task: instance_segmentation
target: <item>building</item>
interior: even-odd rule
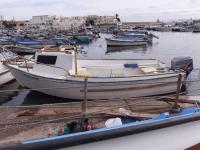
[[[108,24],[116,24],[117,22],[116,17],[114,16],[98,16],[97,19],[96,25],[101,25],[106,24],[110,25]]]
[[[0,29],[3,28],[3,20],[4,20],[3,16],[0,16]]]
[[[193,27],[196,28],[200,28],[200,20],[193,20],[192,23]]]
[[[51,29],[62,30],[77,29],[82,26],[85,26],[86,23],[94,25],[99,25],[112,24],[116,24],[116,21],[115,16],[99,16],[95,15],[83,16],[76,16],[68,17],[56,16],[43,15],[39,16],[32,16],[32,18],[27,25],[29,27],[44,29]]]
[[[4,19],[4,17],[2,16],[0,16],[0,21],[3,21]]]
[[[61,30],[77,29],[81,26],[83,26],[84,25],[86,20],[84,19],[86,18],[78,16],[75,16],[71,17],[58,17],[53,20],[52,28],[54,29]]]
[[[49,29],[64,30],[68,30],[72,28],[77,28],[83,24],[85,23],[85,21],[84,17],[75,16],[73,17],[61,17],[45,15],[41,15],[43,16],[33,16],[32,18],[27,25],[30,27],[44,29]]]
[[[54,20],[55,16],[43,15],[39,16],[32,16],[32,18],[27,25],[30,27],[38,28],[43,29],[47,29],[51,28],[53,20]]]
[[[15,24],[15,28],[19,30],[22,29],[23,30],[26,26],[26,21],[15,21],[14,24]]]
[[[114,16],[100,16],[94,15],[91,15],[87,16],[87,20],[86,18],[87,23],[97,25],[105,25],[108,24],[106,25],[112,24],[116,24],[117,22],[116,17]]]

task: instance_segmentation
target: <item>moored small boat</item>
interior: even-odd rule
[[[92,38],[88,35],[75,35],[73,36],[72,37],[72,41],[77,45],[85,44],[89,44],[92,40]]]
[[[183,75],[182,81],[184,82],[186,74],[184,72],[180,72],[179,66],[186,66],[183,68],[187,69],[192,65],[191,58],[180,58],[174,65],[178,64],[177,68],[174,70],[167,68],[163,62],[155,59],[117,59],[104,59],[100,60],[96,59],[91,59],[87,60],[83,59],[76,59],[75,51],[71,50],[59,52],[36,52],[35,59],[30,68],[26,65],[32,62],[20,62],[20,64],[8,63],[8,67],[19,83],[23,86],[36,89],[43,93],[55,96],[72,99],[82,99],[84,94],[84,90],[83,86],[87,77],[88,81],[88,93],[87,95],[88,99],[104,99],[125,98],[165,94],[175,92],[177,87],[177,78],[180,73]]]
[[[123,38],[119,37],[115,37],[117,38],[106,38],[107,45],[108,47],[111,46],[147,46],[148,42],[147,44],[147,41],[141,39],[122,37]]]
[[[83,150],[87,149],[89,150],[98,149],[96,150],[107,149],[121,150],[122,149],[129,150],[131,147],[135,149],[147,149],[151,148],[155,150],[181,149],[185,149],[193,145],[198,143],[200,140],[200,108],[187,108],[189,109],[184,109],[177,113],[168,113],[170,112],[163,113],[156,117],[149,119],[145,120],[137,121],[131,123],[119,125],[86,131],[82,132],[44,138],[24,140],[10,145],[5,145],[0,148],[3,150],[29,150],[44,149]]]
[[[192,32],[195,33],[200,33],[200,28],[194,28]]]
[[[0,45],[6,45],[13,44],[13,43],[10,37],[6,36],[2,36],[2,38],[0,35]]]
[[[125,37],[139,39],[146,41],[149,43],[152,43],[153,42],[153,38],[154,38],[158,39],[159,37],[147,31],[141,30],[119,30],[121,31],[117,31],[117,32],[113,34],[117,36],[115,37],[121,37],[119,36]]]
[[[25,39],[17,40],[16,43],[17,45],[30,47],[33,48],[41,49],[45,46],[52,46],[69,44],[71,42],[67,39],[63,38],[51,38],[53,39],[43,40],[39,40]]]
[[[21,55],[35,54],[37,51],[40,51],[40,49],[34,48],[23,46],[14,45],[10,45],[10,46],[5,47],[8,48],[6,49],[14,53]]]

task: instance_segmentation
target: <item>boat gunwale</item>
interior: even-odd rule
[[[122,37],[112,37],[110,38],[105,38],[106,40],[115,41],[130,42],[128,41],[133,42],[146,42],[144,39],[136,37],[137,38],[132,37],[124,38],[124,36],[122,40]]]
[[[0,75],[3,75],[9,72],[9,69],[7,69],[1,72],[0,71]]]
[[[126,79],[130,78],[130,80],[124,81],[100,81],[103,83],[116,83],[125,82],[136,81],[134,82],[145,81],[154,80],[170,78],[174,77],[178,77],[178,73],[174,72],[170,72],[165,74],[146,75],[140,76],[136,76],[120,77],[81,77],[75,76],[69,75],[71,76],[66,76],[66,79],[59,79],[51,77],[48,77],[44,76],[46,77],[37,74],[31,73],[33,72],[28,72],[24,70],[20,69],[17,68],[12,66],[13,65],[7,65],[8,68],[12,68],[13,69],[21,72],[27,75],[28,76],[37,76],[34,78],[41,78],[48,79],[52,80],[51,79],[55,81],[65,81],[80,82],[84,82],[82,81],[86,78],[91,79]],[[159,76],[157,75],[162,76],[167,75],[171,75],[171,76],[155,78],[151,79],[139,80],[131,80],[131,78],[140,77],[144,78],[145,77]],[[98,83],[100,82],[88,80],[88,83]],[[76,80],[73,78],[77,78],[82,80]],[[182,72],[182,73],[186,74],[183,72]]]
[[[149,119],[131,123],[120,125],[112,127],[110,127],[106,128],[106,127],[98,129],[87,131],[76,133],[74,133],[66,135],[51,137],[44,139],[46,138],[41,139],[41,141],[44,140],[44,141],[46,140],[57,138],[59,139],[65,137],[71,137],[79,135],[94,133],[97,133],[102,131],[106,131],[122,129],[128,127],[139,126],[139,125],[155,123],[155,122],[159,122],[171,120],[175,120],[175,122],[177,118],[185,117],[190,116],[195,114],[196,116],[196,113],[198,113],[199,116],[200,114],[200,109],[198,108],[197,107],[198,112],[194,112],[193,112],[186,114],[182,114],[179,116],[173,116],[169,117],[161,118],[156,119],[156,117],[154,118]],[[25,144],[27,143],[31,143],[29,142],[33,141],[35,140],[25,140],[23,141],[21,142]]]

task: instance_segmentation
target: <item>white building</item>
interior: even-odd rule
[[[77,29],[85,24],[86,20],[94,20],[94,22],[96,25],[105,24],[115,24],[116,22],[115,16],[99,16],[95,15],[85,16],[81,16],[65,17],[61,17],[45,15],[40,15],[42,16],[33,16],[32,18],[27,25],[29,26],[27,27],[36,27],[42,29],[53,29],[62,30]]]
[[[0,16],[0,28],[3,28],[3,20],[4,20],[3,16]]]
[[[85,24],[85,19],[83,17],[77,16],[73,16],[75,17],[57,17],[55,20],[54,18],[52,26],[54,29],[61,30],[68,30],[74,28],[72,29],[76,29],[78,28],[84,24]]]
[[[2,16],[0,16],[0,21],[3,21],[4,19],[4,17]]]
[[[52,25],[52,21],[53,23],[54,16],[44,15],[40,15],[42,16],[32,16],[32,19],[29,21],[28,26],[33,27],[37,27],[43,29],[49,29]]]
[[[100,16],[94,15],[91,15],[87,16],[87,18],[88,22],[89,21],[93,20],[96,25],[100,25],[111,24],[116,24],[117,22],[116,17],[114,16]]]
[[[116,24],[117,22],[116,17],[114,16],[98,16],[97,19],[96,25],[97,23],[97,25],[106,24]]]
[[[33,16],[32,18],[27,25],[30,27],[37,27],[41,29],[52,29],[63,30],[67,30],[73,28],[77,28],[83,24],[85,23],[85,21],[84,17],[74,16],[76,17],[59,17],[53,16],[44,15],[40,16]]]

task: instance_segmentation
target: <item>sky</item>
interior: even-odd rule
[[[158,19],[163,20],[170,20],[183,19],[196,18],[194,19],[200,18],[200,0],[0,0],[0,16],[4,16],[4,19],[12,19],[14,15],[15,19],[23,20],[28,19],[32,16],[39,15],[47,15],[70,16],[74,16],[95,15],[114,15],[118,13],[122,21],[154,21]]]

